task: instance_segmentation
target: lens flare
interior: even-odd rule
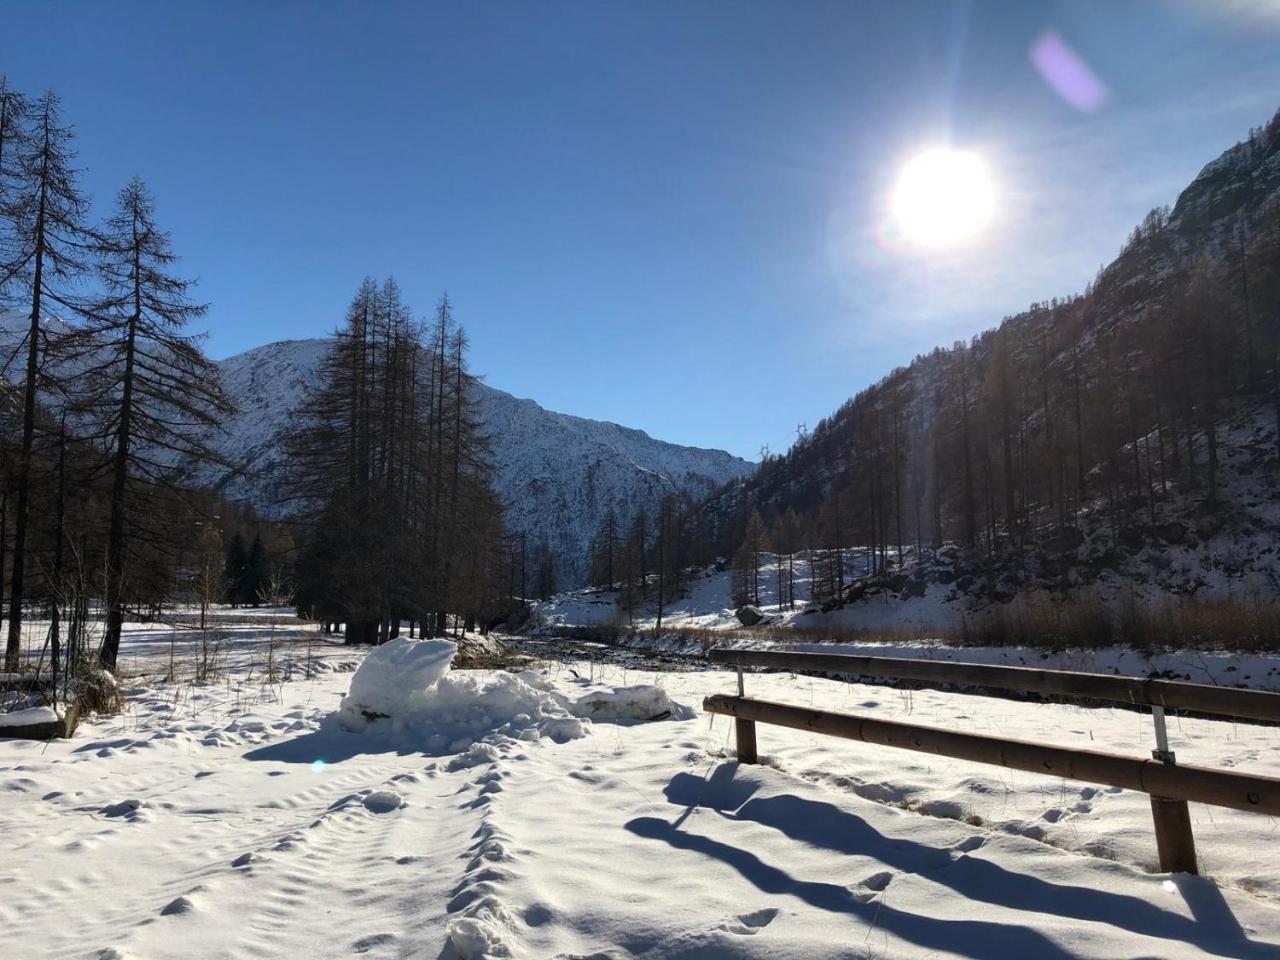
[[[1083,59],[1056,33],[1048,31],[1038,37],[1031,47],[1029,53],[1030,59],[1047,83],[1071,106],[1084,113],[1094,113],[1106,105],[1109,97],[1109,89]]]
[[[981,158],[971,153],[939,147],[923,153],[910,160],[902,171],[893,194],[894,222],[903,235],[914,242],[930,246],[943,246],[955,243],[977,232],[991,219],[994,207],[994,188]]]

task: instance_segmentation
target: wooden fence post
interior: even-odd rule
[[[1166,873],[1180,872],[1197,876],[1198,870],[1194,838],[1187,801],[1152,795],[1150,799],[1161,871]],[[1152,753],[1154,759],[1171,766],[1176,764],[1176,756],[1169,747],[1164,706],[1154,704],[1152,712],[1157,744]]]
[[[736,741],[738,758],[740,763],[754,764],[758,762],[756,738],[756,726],[755,721],[735,718]]]
[[[1165,873],[1180,872],[1194,875],[1198,874],[1195,844],[1187,801],[1154,796],[1150,798],[1155,829],[1160,868]]]

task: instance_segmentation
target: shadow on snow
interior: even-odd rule
[[[695,807],[711,808],[730,822],[755,823],[778,831],[796,842],[848,855],[866,857],[949,888],[968,900],[1028,912],[1105,924],[1137,935],[1182,941],[1216,955],[1244,960],[1278,956],[1276,947],[1250,942],[1215,884],[1200,877],[1172,877],[1193,915],[1193,919],[1162,909],[1141,898],[1092,888],[1058,883],[1008,869],[989,860],[914,841],[886,836],[854,813],[831,804],[788,794],[756,798],[760,783],[738,776],[739,764],[725,762],[706,778],[684,773],[674,776],[664,791],[669,802],[688,808],[674,823],[651,817],[635,818],[626,825],[631,833],[720,860],[764,893],[793,896],[818,909],[847,914],[923,947],[962,953],[974,957],[1044,958],[1065,960],[1078,956],[1031,927],[996,921],[932,918],[898,909],[878,898],[863,901],[853,890],[837,883],[801,880],[746,850],[680,828]]]

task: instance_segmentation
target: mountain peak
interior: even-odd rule
[[[510,532],[525,534],[531,547],[547,539],[565,583],[576,583],[584,576],[588,544],[610,508],[627,517],[639,509],[655,510],[661,497],[677,490],[704,496],[728,481],[749,475],[756,465],[721,450],[687,447],[655,439],[642,430],[553,411],[489,385],[478,382],[475,395],[494,447],[496,488],[507,504]],[[270,342],[219,362],[225,388],[241,409],[226,425],[221,452],[250,469],[248,475],[208,469],[200,478],[232,498],[248,500],[267,515],[276,512],[283,464],[277,440],[310,386],[318,381],[320,364],[331,340],[316,338]]]

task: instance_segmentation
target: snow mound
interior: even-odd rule
[[[505,738],[527,741],[547,737],[559,743],[585,736],[590,723],[570,713],[563,699],[511,673],[461,673],[449,671],[456,645],[448,641],[398,639],[371,650],[353,677],[348,696],[343,699],[338,715],[339,725],[352,732],[386,735],[401,738],[433,753],[465,751],[478,741]]]
[[[400,637],[379,646],[369,653],[353,676],[346,703],[374,717],[401,717],[423,706],[428,696],[428,692],[448,671],[457,649],[456,643],[441,639],[419,640]]]
[[[514,955],[495,925],[483,919],[470,917],[465,917],[451,921],[448,928],[448,938],[459,960],[488,960],[488,958],[506,958]]]
[[[691,708],[673,701],[662,687],[654,685],[635,685],[594,692],[581,696],[569,706],[574,715],[595,720],[624,721],[628,720],[643,721],[664,719],[687,720],[695,717],[695,711]]]

